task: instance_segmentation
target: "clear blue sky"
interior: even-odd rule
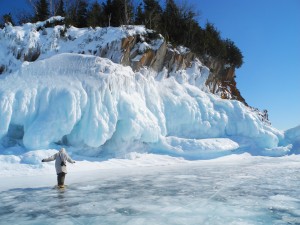
[[[244,63],[242,67],[236,71],[237,77],[237,85],[248,104],[261,110],[266,109],[269,111],[269,117],[274,127],[284,130],[295,126],[300,125],[300,14],[300,0],[190,0],[186,2],[193,4],[195,9],[200,12],[199,21],[202,26],[207,20],[214,24],[221,32],[222,37],[229,38],[234,41],[241,50],[244,56]],[[0,0],[0,15],[13,10],[21,11],[26,0]],[[178,0],[179,3],[184,1]]]

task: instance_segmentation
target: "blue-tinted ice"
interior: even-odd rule
[[[0,218],[1,224],[106,224],[154,225],[179,224],[244,224],[274,224],[300,224],[300,165],[294,162],[289,163],[275,158],[271,163],[266,160],[259,160],[254,163],[222,163],[202,164],[198,162],[187,165],[177,165],[179,167],[147,168],[146,172],[132,172],[117,176],[109,177],[86,182],[70,183],[67,189],[63,191],[59,191],[50,187],[46,187],[27,189],[12,189],[0,193]]]

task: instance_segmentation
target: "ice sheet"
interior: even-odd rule
[[[18,188],[0,192],[0,216],[1,224],[121,224],[142,225],[165,224],[249,224],[300,224],[300,195],[299,191],[300,179],[300,171],[299,157],[264,158],[260,157],[251,157],[243,160],[222,159],[213,161],[200,161],[172,166],[156,167],[151,167],[140,169],[126,169],[115,173],[107,171],[103,174],[87,173],[81,181],[75,176],[66,177],[69,185],[65,191],[59,191],[49,186],[44,186],[32,188]]]

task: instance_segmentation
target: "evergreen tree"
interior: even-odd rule
[[[204,53],[214,57],[221,58],[223,58],[225,54],[226,48],[225,50],[225,46],[220,36],[220,32],[216,29],[214,25],[208,22],[205,27],[203,41],[204,39]]]
[[[57,10],[55,14],[61,16],[63,16],[64,18],[65,14],[64,5],[64,1],[62,0],[60,0],[58,4],[58,6]]]
[[[78,6],[76,14],[76,26],[79,28],[87,27],[88,10],[87,8],[88,6],[87,0],[79,0],[78,2]]]
[[[77,12],[78,6],[77,2],[71,1],[73,2],[67,1],[66,0],[65,21],[66,25],[70,25],[77,26]]]
[[[133,9],[134,9],[133,5],[132,0],[123,0],[123,24],[126,25],[133,24],[134,22],[134,14]]]
[[[190,48],[191,48],[192,44],[193,46],[195,35],[199,28],[199,25],[195,19],[197,14],[192,7],[186,3],[179,6],[176,7],[178,7],[177,30],[178,30],[182,31],[180,35],[178,35],[177,41],[181,44]]]
[[[104,26],[111,26],[111,22],[112,10],[112,4],[111,0],[107,0],[106,3],[102,3],[103,9],[103,13],[104,19],[103,24],[104,22]]]
[[[180,17],[179,10],[177,6],[174,1],[175,0],[166,0],[166,7],[162,15],[162,31],[164,35],[167,39],[175,44],[179,44],[180,35],[182,34],[182,30],[180,30],[178,26],[180,23]]]
[[[4,24],[11,23],[13,26],[14,24],[13,20],[11,14],[12,13],[7,13],[9,14],[4,14],[3,17],[3,22]]]
[[[104,12],[105,18],[109,21],[105,23],[107,24],[108,22],[108,25],[113,26],[127,25],[133,23],[134,14],[133,13],[133,5],[131,1],[129,0],[107,0],[106,3],[103,3]]]
[[[159,30],[161,25],[162,8],[157,0],[143,0],[144,4],[145,16],[145,23],[146,27],[150,29]]]
[[[138,25],[144,25],[145,23],[145,15],[142,8],[142,3],[140,3],[137,8],[137,12],[135,18],[135,24]]]
[[[111,22],[111,26],[112,26],[116,27],[124,24],[124,18],[123,14],[124,14],[123,8],[124,8],[123,0],[112,0],[112,5]]]
[[[230,64],[230,65],[235,67],[238,68],[243,64],[243,56],[241,52],[236,46],[233,41],[229,40],[231,39],[226,39],[224,43],[225,43],[226,49],[226,62]]]
[[[35,21],[43,21],[49,18],[49,5],[47,1],[45,0],[39,0],[36,5],[36,8]]]
[[[190,39],[187,44],[188,47],[194,52],[199,55],[201,55],[204,53],[203,46],[203,38],[204,30],[199,26],[197,22],[194,22],[190,25],[192,26],[192,30],[189,35]]]
[[[90,26],[94,27],[98,26],[102,26],[102,19],[103,21],[102,14],[102,10],[100,4],[98,2],[94,2],[89,12],[88,13],[88,18],[87,25]]]

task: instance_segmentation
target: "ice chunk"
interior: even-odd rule
[[[290,143],[293,144],[293,152],[298,153],[300,153],[300,126],[296,126],[296,127],[290,129],[286,131],[285,132],[285,138],[284,143],[286,144]]]

